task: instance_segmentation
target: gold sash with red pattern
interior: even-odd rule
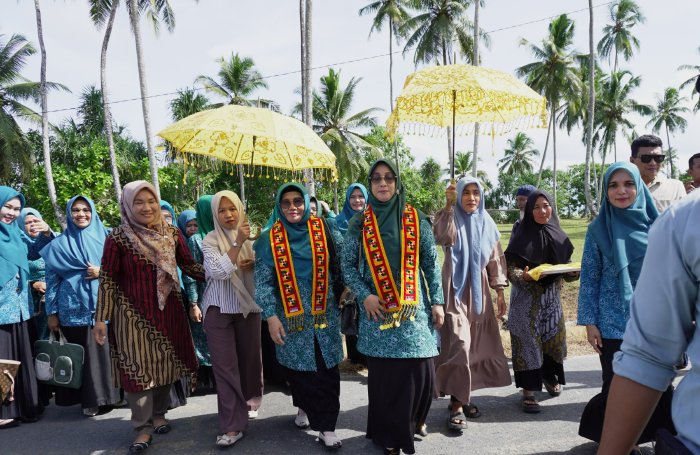
[[[285,228],[281,222],[277,221],[271,228],[270,240],[282,303],[289,328],[299,331],[304,330],[304,311],[296,280],[291,250]],[[327,293],[329,282],[329,261],[326,235],[322,220],[312,215],[308,221],[308,230],[313,258],[312,309],[312,315],[314,319],[314,328],[323,329],[327,327],[326,313],[327,301]]]
[[[384,308],[388,313],[380,327],[381,331],[399,326],[402,320],[415,320],[418,302],[418,298],[419,236],[419,222],[417,210],[407,203],[403,213],[403,220],[401,232],[401,281],[402,287],[400,293],[394,280],[382,241],[375,214],[369,204],[363,214],[363,245],[368,264],[379,298],[385,302]]]

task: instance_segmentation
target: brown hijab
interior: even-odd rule
[[[136,195],[142,190],[146,189],[158,199],[157,191],[150,183],[141,180],[128,183],[123,187],[121,205],[122,222],[121,227],[125,235],[129,240],[133,248],[150,262],[155,265],[157,273],[157,294],[159,310],[163,310],[170,293],[179,289],[180,285],[177,272],[176,252],[176,244],[169,227],[163,220],[160,208],[156,209],[156,221],[150,226],[138,224],[133,213],[133,206]]]

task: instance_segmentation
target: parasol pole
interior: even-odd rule
[[[451,179],[454,183],[455,177],[455,141],[456,133],[455,129],[456,115],[456,90],[453,90],[453,95],[452,124],[452,135],[451,166],[450,164],[451,172]]]

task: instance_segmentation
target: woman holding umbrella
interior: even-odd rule
[[[369,372],[368,389],[369,400],[367,436],[389,454],[414,453],[414,432],[422,432],[434,393],[434,370],[433,359],[438,353],[434,329],[441,327],[443,320],[443,296],[436,248],[430,223],[425,215],[406,203],[404,190],[395,165],[388,160],[379,159],[370,168],[370,191],[367,209],[350,220],[342,251],[342,267],[346,283],[361,302],[358,350],[366,355]]]

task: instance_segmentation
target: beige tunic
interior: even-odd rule
[[[442,280],[445,299],[445,323],[440,330],[441,346],[440,353],[436,360],[436,388],[441,393],[453,396],[464,404],[469,403],[471,391],[483,388],[508,386],[512,383],[499,332],[498,322],[495,316],[490,288],[496,289],[508,286],[506,274],[506,262],[500,243],[496,244],[487,265],[482,271],[482,295],[484,312],[480,316],[473,313],[471,290],[468,281],[463,296],[455,296],[452,284],[452,266],[451,247],[455,241],[457,233],[452,212],[443,209],[435,215],[434,229],[436,244],[443,246],[445,257],[442,272]]]

